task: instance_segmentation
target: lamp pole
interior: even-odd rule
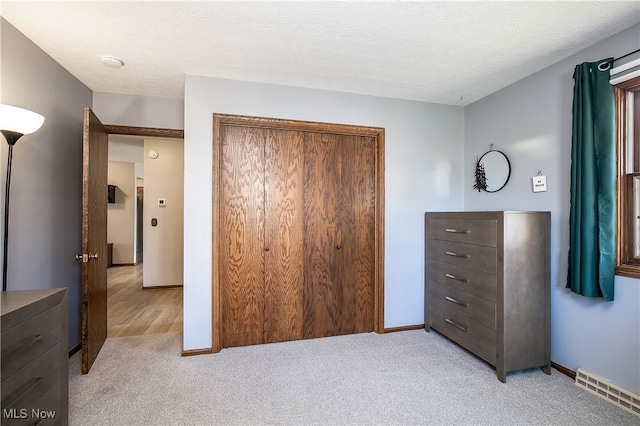
[[[18,139],[24,135],[22,133],[6,130],[0,130],[0,131],[4,136],[7,141],[8,145],[7,172],[5,186],[5,202],[4,209],[3,246],[2,291],[7,291],[8,249],[8,233],[9,211],[10,189],[12,162],[13,148]]]

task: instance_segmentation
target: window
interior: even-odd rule
[[[617,85],[615,89],[616,105],[616,123],[618,147],[618,163],[617,167],[618,225],[616,263],[616,274],[633,277],[640,278],[640,77],[636,77]]]

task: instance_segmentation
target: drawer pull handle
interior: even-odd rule
[[[25,349],[30,346],[33,345],[43,338],[42,334],[37,334],[31,336],[26,339],[21,343],[13,348],[10,349],[3,353],[3,356],[7,356],[15,352],[26,350]]]
[[[467,307],[468,305],[468,304],[460,302],[453,298],[449,296],[445,296],[445,298],[446,300],[455,304],[463,307]]]
[[[466,328],[456,323],[448,318],[445,318],[445,322],[446,322],[451,325],[455,327],[464,332],[468,331],[467,330]]]
[[[16,392],[16,396],[12,397],[8,402],[2,402],[3,407],[8,407],[10,408],[16,405],[16,404],[23,396],[29,392],[41,382],[42,378],[38,377],[39,378],[33,378],[30,380],[21,388]]]
[[[453,274],[445,273],[445,277],[446,277],[453,280],[465,283],[469,282],[468,281],[467,279],[461,278],[454,275]]]
[[[445,251],[445,254],[449,256],[460,258],[468,258],[469,256],[465,254],[462,254],[454,252],[449,251]]]
[[[460,230],[451,228],[447,228],[446,227],[445,232],[449,233],[462,234],[467,234],[470,232],[467,230]]]

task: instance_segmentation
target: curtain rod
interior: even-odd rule
[[[636,49],[638,50],[635,50],[619,57],[614,59],[613,62],[614,62],[629,56],[635,53],[640,52],[640,49]]]
[[[638,52],[640,52],[640,49],[637,49],[619,57],[611,60],[601,62],[597,67],[598,69],[599,70],[603,72],[608,70],[613,67],[613,63],[619,60],[634,54]],[[623,67],[627,64],[620,66]]]

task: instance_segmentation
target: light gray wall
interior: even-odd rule
[[[142,96],[99,92],[95,92],[93,99],[93,111],[104,124],[115,125],[159,128],[178,129],[184,129],[184,103],[182,99]]]
[[[386,128],[385,167],[385,327],[423,324],[424,211],[429,210],[455,210],[463,207],[463,108],[342,93],[192,76],[187,76],[185,94],[185,216],[184,349],[211,348],[211,272],[212,113],[222,113],[374,126]]]
[[[605,302],[601,299],[591,299],[575,295],[566,289],[569,224],[570,165],[573,83],[572,75],[575,65],[587,61],[595,61],[610,56],[617,57],[640,48],[640,27],[635,26],[514,84],[465,108],[465,174],[464,193],[466,210],[550,210],[552,215],[552,231],[551,276],[552,360],[573,370],[580,367],[604,377],[634,392],[640,392],[640,280],[621,277],[616,278],[615,302]],[[489,143],[495,143],[495,148],[504,151],[511,161],[512,173],[508,186],[498,193],[478,193],[472,189],[474,181],[473,172],[476,158],[489,149]],[[531,178],[538,168],[547,176],[548,192],[532,193]]]
[[[92,91],[69,73],[4,19],[0,19],[1,43],[1,101],[35,111],[45,116],[44,126],[37,132],[21,138],[14,148],[11,188],[8,263],[8,286],[9,290],[68,287],[69,307],[69,340],[70,348],[80,344],[81,300],[81,264],[74,260],[75,254],[80,252],[81,244],[82,138],[82,107],[92,105]],[[2,159],[0,158],[3,201],[6,170],[7,146],[3,140],[1,144]]]

